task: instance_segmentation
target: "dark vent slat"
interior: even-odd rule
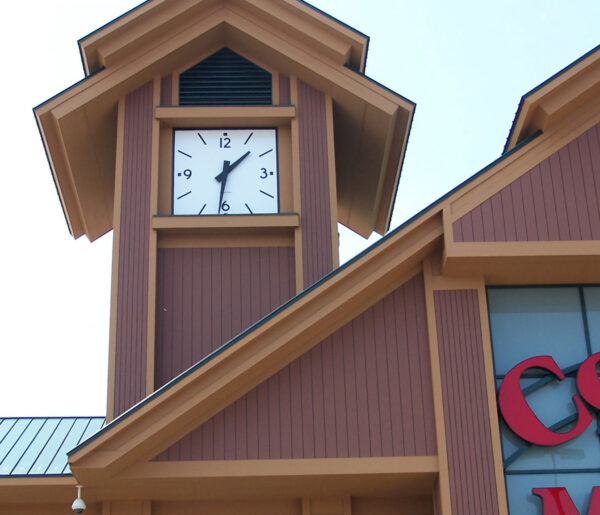
[[[272,96],[271,77],[270,73],[227,48],[223,48],[203,61],[195,65],[181,74],[179,80],[179,105],[268,105],[272,103]]]

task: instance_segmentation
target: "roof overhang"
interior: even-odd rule
[[[504,152],[508,151],[527,138],[540,131],[545,131],[559,123],[575,110],[594,99],[598,100],[600,96],[600,45],[593,49],[526,94],[522,98],[505,146]]]
[[[339,221],[366,237],[374,230],[382,233],[387,230],[415,104],[363,76],[368,38],[302,2],[294,0],[185,0],[174,2],[151,0],[79,41],[87,78],[34,109],[51,168],[71,233],[76,237],[86,234],[92,241],[112,228],[116,144],[117,106],[119,99],[145,83],[215,51],[223,46],[266,63],[283,73],[294,75],[333,98],[339,211]]]

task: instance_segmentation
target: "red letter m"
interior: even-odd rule
[[[543,507],[543,515],[581,515],[575,506],[566,488],[562,487],[556,487],[552,488],[534,488],[532,491],[533,494],[538,496],[542,499]],[[588,510],[587,515],[600,515],[600,487],[596,486],[592,490],[590,501],[590,505]]]

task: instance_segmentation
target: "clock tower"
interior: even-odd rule
[[[223,345],[323,278],[338,266],[338,221],[364,236],[387,231],[414,105],[364,76],[368,37],[298,0],[196,0],[173,2],[152,0],[79,41],[87,79],[34,109],[70,231],[75,238],[85,234],[91,241],[112,229],[114,238],[107,421],[112,420],[198,362],[220,351]]]

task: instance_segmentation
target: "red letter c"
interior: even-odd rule
[[[578,416],[577,424],[573,429],[565,433],[558,433],[550,430],[539,420],[528,404],[522,392],[520,385],[521,375],[530,368],[539,368],[547,370],[552,373],[561,380],[565,377],[559,367],[551,356],[536,356],[523,361],[511,369],[505,377],[500,387],[499,394],[499,406],[504,419],[508,425],[518,436],[531,443],[547,446],[559,445],[574,438],[582,433],[592,421],[592,417],[579,396],[573,396],[573,400],[577,406]]]

